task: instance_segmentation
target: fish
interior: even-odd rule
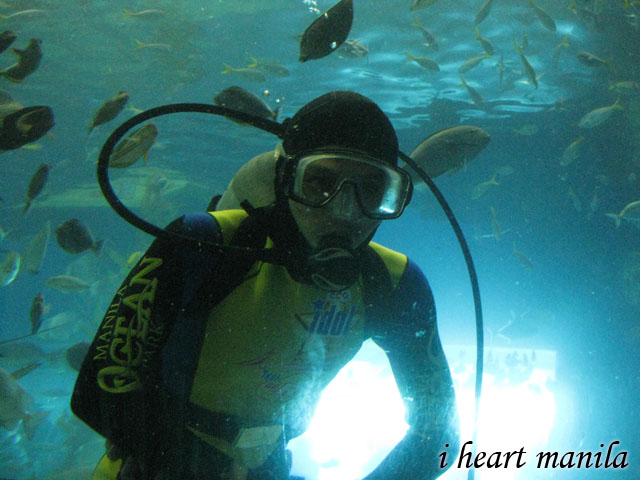
[[[41,45],[42,41],[36,38],[31,38],[26,48],[22,50],[14,48],[11,49],[14,54],[18,57],[18,61],[4,70],[0,71],[0,75],[15,83],[20,83],[38,68],[42,55]]]
[[[512,128],[511,130],[518,135],[525,136],[530,136],[534,135],[538,133],[539,129],[538,125],[534,124],[526,124],[524,125],[523,125],[518,128]]]
[[[482,21],[486,19],[486,18],[490,12],[491,8],[492,8],[493,0],[485,0],[485,1],[478,12],[477,13],[475,17],[474,22],[475,25],[479,25]]]
[[[77,277],[69,275],[57,275],[49,278],[44,282],[46,286],[64,293],[73,293],[85,291],[89,289],[92,285]]]
[[[516,40],[514,40],[514,47],[516,51],[519,55],[524,69],[527,76],[530,82],[537,90],[538,84],[535,71],[523,53],[521,49]]]
[[[122,10],[126,19],[133,18],[147,18],[165,16],[165,11],[157,9],[148,9],[135,12],[125,9]]]
[[[485,194],[488,190],[494,186],[498,186],[501,184],[497,180],[497,174],[494,174],[490,180],[482,182],[476,185],[472,191],[471,196],[471,200],[476,200]]]
[[[112,120],[122,111],[129,98],[128,92],[120,91],[118,93],[101,105],[101,106],[95,114],[89,126],[89,134],[96,127]]]
[[[469,58],[461,65],[459,69],[459,73],[465,73],[470,70],[474,68],[478,65],[484,60],[491,57],[487,54],[483,54],[485,55],[476,56]]]
[[[579,137],[568,146],[564,149],[560,163],[561,166],[567,166],[571,164],[580,154],[581,145],[584,140],[584,136],[580,135]]]
[[[93,251],[95,255],[99,255],[103,241],[94,241],[87,227],[77,219],[73,218],[64,222],[56,228],[55,233],[58,244],[67,252],[75,254],[81,253],[89,249]]]
[[[134,39],[135,46],[134,46],[133,50],[148,49],[157,49],[169,51],[169,52],[173,50],[172,46],[167,43],[162,43],[154,42],[144,43],[138,39]]]
[[[72,369],[79,372],[90,347],[90,343],[86,342],[79,342],[72,345],[66,349],[65,356],[66,360],[68,364]]]
[[[9,30],[0,33],[0,53],[6,51],[13,43],[16,40],[17,36],[15,33]]]
[[[368,48],[364,45],[360,44],[358,39],[351,40],[347,40],[336,50],[336,54],[339,58],[348,59],[354,59],[363,58],[367,56],[369,52]]]
[[[576,211],[578,212],[582,212],[582,202],[580,198],[576,193],[570,185],[568,188],[567,195],[571,200]]]
[[[478,105],[482,103],[483,103],[483,98],[475,88],[467,84],[463,76],[461,75],[460,74],[461,82],[463,82],[457,86],[461,86],[465,87],[473,103],[478,104]]]
[[[416,63],[425,69],[434,72],[440,71],[439,65],[433,60],[425,56],[423,57],[416,57],[411,54],[412,53],[406,52],[408,58],[407,62],[414,62]]]
[[[513,250],[512,252],[513,256],[517,258],[524,267],[528,269],[532,269],[534,265],[532,261],[524,254],[518,250],[517,249],[516,243],[514,240],[513,245]]]
[[[498,241],[500,241],[502,237],[503,233],[501,228],[497,219],[497,216],[494,207],[490,207],[491,217],[491,221],[493,233],[494,238]]]
[[[35,274],[39,273],[45,256],[51,232],[51,222],[47,221],[39,231],[34,235],[25,248],[22,257],[22,262],[23,268],[32,273]]]
[[[500,176],[504,177],[509,176],[513,174],[515,170],[512,166],[508,165],[504,165],[506,166],[499,167],[495,172],[498,177]]]
[[[434,35],[427,29],[422,25],[417,17],[414,17],[414,22],[410,25],[419,29],[422,33],[425,45],[430,47],[437,52],[439,49],[439,45]]]
[[[268,74],[278,77],[282,78],[290,76],[291,72],[287,68],[280,64],[275,62],[259,62],[255,57],[250,57],[251,61],[247,68],[256,68]]]
[[[220,73],[224,75],[231,74],[237,77],[247,81],[256,82],[263,82],[267,81],[267,77],[260,70],[253,68],[234,68],[227,64],[223,64],[225,69]]]
[[[499,74],[499,87],[501,91],[503,87],[503,83],[504,73],[506,69],[506,68],[504,64],[503,55],[501,55],[499,61],[497,65]]]
[[[37,9],[27,9],[21,11],[15,12],[9,15],[0,15],[0,22],[3,22],[9,19],[14,18],[21,16],[37,14],[43,14],[47,12],[45,10]]]
[[[137,129],[132,133],[119,142],[113,150],[109,160],[109,168],[125,168],[134,164],[139,158],[144,157],[144,163],[148,158],[148,152],[153,145],[157,137],[158,133],[156,126],[152,123],[147,123]]]
[[[633,81],[620,81],[610,85],[609,90],[614,92],[620,95],[627,96],[636,96],[640,94],[640,83]]]
[[[23,208],[23,213],[26,214],[31,205],[32,201],[40,194],[46,184],[51,166],[47,163],[42,163],[39,167],[31,179],[28,186],[25,204]]]
[[[413,11],[427,8],[435,4],[438,0],[412,0],[412,2],[410,6],[410,11]]]
[[[584,115],[578,123],[578,127],[581,128],[588,129],[593,128],[603,123],[610,118],[614,111],[619,110],[623,110],[623,107],[619,104],[619,97],[614,104],[610,106],[601,107],[593,110]]]
[[[490,134],[477,127],[464,125],[446,128],[430,135],[419,143],[411,152],[409,157],[421,167],[430,178],[435,178],[448,172],[455,173],[482,152],[490,141]],[[417,175],[411,175],[417,180]]]
[[[522,45],[521,47],[523,52],[527,52],[529,49],[529,40],[528,35],[526,29],[523,28],[522,35]]]
[[[30,311],[31,335],[37,333],[42,323],[42,319],[45,309],[44,297],[42,293],[38,293],[33,299],[31,304]]]
[[[218,93],[212,100],[216,105],[232,109],[262,118],[267,119],[276,120],[279,112],[279,107],[274,110],[262,99],[247,90],[237,86],[231,86]],[[244,123],[234,120],[238,123],[242,124]]]
[[[492,56],[495,52],[495,49],[490,41],[486,38],[481,36],[480,33],[478,26],[475,30],[476,34],[476,35],[475,39],[480,42],[484,50],[488,56]]]
[[[545,28],[552,32],[556,32],[556,26],[555,22],[551,16],[544,10],[533,2],[533,0],[529,0],[529,7],[533,8],[536,15]]]
[[[49,414],[49,411],[43,411],[28,413],[33,403],[33,398],[19,385],[17,380],[29,373],[39,366],[39,363],[34,363],[11,373],[0,367],[0,426],[8,430],[14,430],[22,422],[26,437],[29,439],[33,438],[37,427]]]
[[[570,48],[570,45],[568,39],[568,35],[564,35],[560,43],[556,45],[553,49],[553,53],[552,60],[554,63],[558,61],[560,53],[563,48]]]
[[[0,152],[10,150],[14,150],[22,147],[29,143],[36,141],[48,133],[55,123],[52,109],[47,106],[33,106],[24,108],[18,103],[5,100],[3,104],[0,100],[0,116],[1,120],[0,129]]]
[[[578,61],[584,65],[591,67],[605,67],[612,68],[611,63],[614,57],[611,57],[605,60],[589,52],[585,51],[581,51],[576,54]]]
[[[6,286],[12,283],[15,279],[19,272],[21,264],[21,257],[19,253],[14,251],[7,251],[4,259],[0,265],[0,286]]]
[[[599,204],[598,191],[598,186],[596,186],[594,190],[593,196],[592,199],[589,204],[589,208],[591,213],[594,213],[597,209]]]
[[[300,43],[300,47],[299,62],[305,62],[309,60],[322,58],[330,54],[343,44],[348,37],[353,21],[353,0],[340,0],[340,1],[318,17],[305,31],[302,36]]]
[[[622,219],[633,222],[640,221],[640,200],[636,200],[629,203],[617,214],[613,213],[606,213],[605,215],[615,221],[616,229],[620,226]]]

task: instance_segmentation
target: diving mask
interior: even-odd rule
[[[399,217],[410,200],[412,192],[412,183],[408,173],[397,167],[391,166],[361,152],[328,150],[313,152],[293,158],[286,193],[289,198],[310,207],[322,207],[333,199],[347,183],[354,187],[358,203],[364,215],[373,219],[389,219]]]

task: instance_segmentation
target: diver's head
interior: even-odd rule
[[[278,159],[275,189],[277,205],[281,210],[289,212],[299,231],[314,250],[333,247],[354,250],[368,243],[383,219],[398,218],[410,200],[412,187],[409,175],[397,166],[398,142],[391,122],[374,102],[354,92],[336,91],[323,95],[303,107],[287,122],[283,140],[277,151]]]

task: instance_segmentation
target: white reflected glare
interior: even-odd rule
[[[346,365],[324,391],[309,428],[305,434],[289,442],[289,448],[293,453],[293,463],[292,474],[303,476],[308,480],[349,480],[362,478],[377,466],[393,447],[403,438],[408,427],[404,420],[404,406],[384,352],[371,341],[367,341],[352,361]]]
[[[386,356],[373,342],[367,341],[352,361],[343,368],[324,392],[310,426],[305,434],[290,441],[288,447],[293,453],[292,475],[302,476],[309,480],[354,480],[362,478],[375,468],[403,437],[408,427],[404,420],[404,407]],[[488,453],[513,451],[525,447],[527,466],[535,465],[535,453],[544,449],[552,429],[556,413],[556,403],[553,393],[546,387],[555,380],[555,352],[536,350],[533,356],[531,350],[493,349],[485,361],[485,371],[479,428],[479,449]],[[445,346],[453,375],[461,421],[461,443],[471,440],[474,411],[474,366],[470,363],[475,354],[475,347]],[[476,468],[476,480],[497,479],[513,480],[527,477],[528,469],[515,468],[515,455],[507,468]],[[466,480],[468,472],[467,467],[457,468],[457,452],[448,452],[447,460],[452,467],[439,478],[446,480]]]
[[[480,480],[512,480],[529,478],[536,463],[535,453],[545,449],[554,424],[556,413],[556,400],[547,385],[555,381],[555,352],[542,350],[503,348],[491,348],[485,354],[485,370],[478,428],[478,450],[488,453],[484,460],[485,466],[475,469],[475,479]],[[445,348],[453,375],[461,422],[461,443],[472,440],[475,399],[474,385],[475,367],[468,362],[475,354],[475,347],[450,346]],[[447,462],[453,466],[439,478],[443,480],[467,480],[466,460],[462,462],[462,468],[458,468],[458,459],[453,457],[460,452],[448,452]],[[504,468],[504,453],[519,450],[522,446],[525,453],[521,459],[526,462],[525,468],[517,468],[515,454],[509,462],[508,468]],[[494,452],[501,452],[502,468],[486,468],[487,457]]]

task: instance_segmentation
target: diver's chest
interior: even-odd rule
[[[205,343],[211,347],[213,343],[217,352],[225,352],[223,360],[235,363],[250,362],[268,355],[276,361],[302,365],[321,360],[330,364],[343,358],[355,354],[364,340],[365,320],[361,286],[357,284],[341,292],[327,292],[310,285],[301,284],[291,281],[286,273],[276,270],[262,276],[257,276],[239,286],[212,310],[207,320]]]

